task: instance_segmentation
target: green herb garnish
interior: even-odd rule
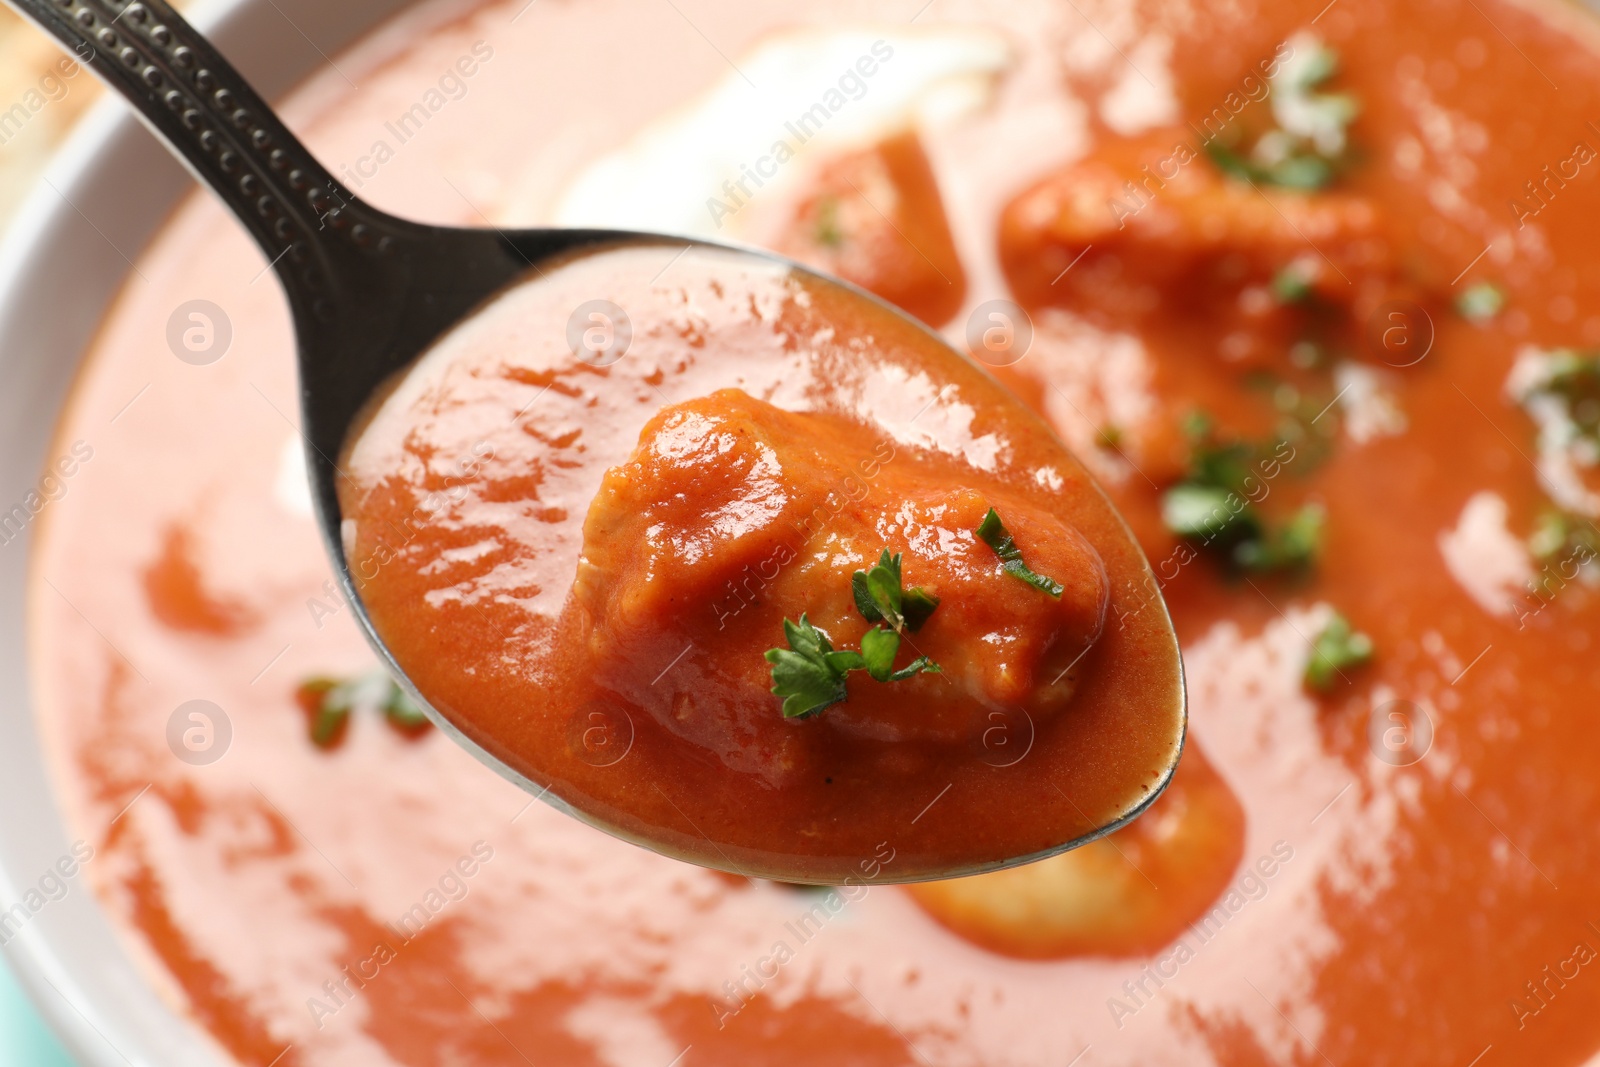
[[[1339,72],[1338,53],[1308,32],[1295,37],[1296,53],[1282,64],[1276,77],[1271,79],[1270,109],[1279,129],[1265,136],[1256,148],[1257,156],[1267,162],[1298,156],[1334,164],[1340,162],[1346,149],[1348,127],[1360,111],[1358,101],[1346,94],[1325,91],[1325,84]]]
[[[1538,382],[1528,389],[1523,398],[1525,406],[1530,398],[1547,398],[1557,404],[1558,414],[1571,423],[1570,433],[1588,440],[1591,444],[1600,445],[1600,355],[1587,351],[1560,349],[1548,353],[1548,361]]]
[[[1289,357],[1291,364],[1298,368],[1307,370],[1319,368],[1326,364],[1328,359],[1327,354],[1323,347],[1315,342],[1307,340],[1300,340],[1290,346]]]
[[[1292,461],[1306,466],[1316,460],[1319,437],[1295,415],[1285,420],[1277,439],[1261,445],[1238,441],[1222,443],[1212,440],[1209,420],[1202,415],[1190,415],[1187,428],[1194,443],[1186,477],[1162,494],[1162,521],[1173,534],[1220,554],[1234,569],[1256,573],[1297,570],[1311,566],[1320,550],[1324,512],[1319,505],[1300,507],[1281,527],[1269,524],[1256,505],[1273,491],[1272,483]],[[1302,397],[1284,395],[1283,388],[1274,389],[1280,408],[1300,409]]]
[[[869,570],[853,572],[852,591],[858,611],[868,622],[886,622],[896,634],[906,630],[917,632],[940,604],[939,598],[920,586],[904,591],[902,577],[902,554],[891,554],[885,548],[877,564]]]
[[[391,726],[403,732],[414,732],[424,730],[430,725],[430,721],[421,705],[401,686],[391,680],[388,694],[380,705],[380,709]]]
[[[1354,630],[1346,618],[1335,612],[1313,642],[1312,654],[1305,669],[1304,684],[1313,690],[1324,693],[1331,690],[1335,680],[1345,668],[1357,667],[1369,661],[1373,653],[1373,643],[1368,635]]]
[[[1505,302],[1505,295],[1499,288],[1491,283],[1484,282],[1471,286],[1458,297],[1455,303],[1456,310],[1464,318],[1476,324],[1481,324],[1491,320],[1503,309]]]
[[[297,700],[308,714],[308,737],[317,748],[327,749],[335,748],[344,737],[354,705],[355,690],[352,683],[326,677],[317,677],[305,681],[296,691]]]
[[[319,676],[304,681],[296,689],[296,699],[308,716],[308,737],[317,748],[332,749],[341,743],[356,712],[363,707],[382,714],[392,728],[409,735],[417,735],[429,728],[431,723],[423,709],[386,671],[379,669],[347,679]]]
[[[1595,581],[1593,565],[1600,556],[1600,530],[1589,518],[1552,508],[1541,515],[1538,525],[1527,542],[1530,553],[1541,567],[1539,573],[1527,583],[1529,592],[1541,598],[1555,595],[1573,579],[1583,577],[1588,585]]]
[[[863,636],[861,650],[835,650],[826,634],[812,625],[804,612],[797,623],[784,619],[784,630],[789,649],[769,649],[764,656],[771,665],[774,694],[783,698],[782,713],[788,719],[808,718],[847,698],[846,679],[852,670],[864,670],[875,680],[884,683],[906,679],[920,673],[940,673],[940,667],[926,656],[920,657],[897,672],[891,668],[900,643],[899,634],[876,625]]]
[[[1564,512],[1552,510],[1542,514],[1534,531],[1529,537],[1527,542],[1530,553],[1534,558],[1542,562],[1557,558],[1569,544],[1571,533],[1571,522]]]
[[[784,698],[782,711],[785,718],[806,718],[846,699],[845,678],[850,669],[865,667],[861,653],[835,651],[825,633],[815,628],[803,612],[797,624],[784,619],[784,630],[789,649],[769,649],[764,656],[772,666],[773,694]]]
[[[1252,478],[1257,478],[1255,465],[1258,455],[1266,456],[1270,449],[1239,441],[1225,443],[1209,442],[1195,445],[1192,449],[1186,483],[1236,492],[1242,497],[1251,495]]]
[[[897,671],[893,670],[893,663],[899,648],[901,636],[893,631],[875,625],[862,637],[862,651],[863,667],[873,679],[881,683],[905,680],[920,673],[939,673],[943,670],[927,656],[919,656],[906,666]]]
[[[1185,482],[1170,488],[1163,496],[1161,504],[1163,523],[1177,536],[1206,543],[1224,535],[1246,533],[1253,535],[1259,532],[1259,524],[1251,507],[1233,491],[1221,485],[1198,482]]]
[[[1234,558],[1242,569],[1259,572],[1301,570],[1309,567],[1320,553],[1325,513],[1321,506],[1312,504],[1301,508],[1280,528],[1266,530],[1261,536],[1243,541],[1235,547]]]
[[[1528,547],[1534,558],[1543,563],[1579,554],[1592,557],[1600,554],[1600,532],[1588,519],[1559,510],[1551,509],[1542,514],[1537,527],[1528,540]]]
[[[1281,269],[1272,279],[1269,288],[1276,301],[1283,305],[1295,305],[1303,303],[1312,295],[1313,272],[1305,263],[1297,261]]]
[[[1193,443],[1199,444],[1209,439],[1214,431],[1214,419],[1206,412],[1198,409],[1194,409],[1187,412],[1183,417],[1181,425],[1184,435]]]
[[[1307,191],[1322,189],[1331,183],[1335,176],[1334,164],[1322,157],[1307,153],[1289,155],[1269,164],[1259,163],[1214,139],[1204,146],[1208,155],[1225,174],[1254,183]]]
[[[1208,155],[1224,173],[1250,182],[1300,190],[1316,190],[1328,186],[1348,163],[1346,129],[1360,111],[1356,100],[1348,95],[1323,91],[1324,84],[1338,72],[1338,54],[1308,33],[1295,38],[1295,51],[1271,80],[1270,109],[1276,126],[1259,136],[1248,153],[1214,138],[1204,144]]]
[[[839,222],[838,213],[838,199],[828,195],[817,202],[815,233],[817,243],[826,248],[835,249],[842,247],[844,243],[844,234]]]
[[[1053,579],[1035,572],[1025,565],[1020,549],[998,515],[995,509],[991,507],[977,529],[977,536],[993,550],[1002,562],[1002,568],[1007,572],[1054,598],[1059,599],[1064,591],[1064,587]]]

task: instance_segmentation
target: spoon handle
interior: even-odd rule
[[[6,0],[10,5],[57,38],[101,79],[124,96],[144,119],[237,216],[273,263],[294,305],[320,319],[330,313],[329,287],[351,276],[352,261],[386,248],[402,224],[360,203],[317,161],[222,55],[164,0]]]

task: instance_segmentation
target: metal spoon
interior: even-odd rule
[[[229,207],[267,255],[287,295],[296,330],[302,407],[302,425],[321,534],[345,594],[371,645],[398,679],[407,678],[367,617],[344,555],[335,463],[354,418],[374,391],[493,295],[522,277],[541,261],[594,246],[667,240],[659,235],[607,230],[543,229],[508,231],[428,226],[393,217],[362,203],[321,166],[225,59],[163,0],[7,0],[13,7],[51,33],[131,103],[148,126]],[[680,851],[602,822],[565,802],[479,747],[419,696],[418,700],[444,732],[509,781],[609,833],[676,856]],[[1144,799],[1112,821],[1053,848],[985,868],[1028,862],[1087,843],[1131,821],[1165,788],[1181,750],[1184,717],[1180,710],[1171,758]],[[699,244],[803,268],[775,256],[673,237],[674,244]],[[799,881],[813,880],[803,872],[770,869],[740,872]],[[874,303],[876,297],[829,278]],[[886,871],[881,882],[901,880]]]

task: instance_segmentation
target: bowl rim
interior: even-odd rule
[[[55,439],[58,419],[89,348],[140,255],[197,185],[119,97],[107,93],[74,127],[7,224],[0,240],[0,516],[35,484]],[[203,1027],[156,991],[147,964],[136,961],[94,893],[75,879],[64,897],[48,904],[14,935],[0,927],[0,955],[47,1024],[81,1067],[233,1067],[237,1063]],[[0,813],[0,919],[72,844],[36,728],[29,670],[28,587],[36,522],[0,545]],[[277,99],[343,49],[416,0],[199,0],[186,16],[239,66],[268,99]],[[1600,1],[1511,0],[1600,48]]]
[[[4,514],[36,485],[55,441],[60,414],[97,333],[140,256],[197,185],[117,95],[108,93],[94,104],[52,156],[0,238],[0,502]],[[0,812],[0,921],[0,953],[38,1012],[81,1067],[219,1067],[237,1062],[202,1026],[159,992],[148,963],[137,960],[81,874],[65,879],[66,892],[34,909],[22,899],[54,865],[70,856],[73,844],[34,719],[28,596],[37,518],[13,537],[7,527],[0,542]],[[221,49],[268,99],[278,99],[413,0],[200,0],[186,16]]]

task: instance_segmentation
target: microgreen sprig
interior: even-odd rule
[[[918,631],[939,606],[940,598],[921,587],[903,588],[902,555],[883,550],[876,565],[852,575],[852,593],[858,612],[873,625],[862,637],[860,650],[835,649],[826,633],[812,625],[804,612],[797,623],[784,619],[787,648],[773,648],[763,654],[771,666],[773,694],[783,698],[782,713],[788,719],[808,718],[847,698],[846,677],[859,669],[881,684],[902,681],[921,673],[941,673],[941,667],[928,656],[919,656],[897,671],[893,666],[904,633]]]
[[[428,729],[431,723],[422,707],[386,671],[379,669],[345,679],[323,676],[308,678],[297,687],[296,698],[308,716],[308,737],[315,746],[322,749],[334,749],[341,743],[354,713],[363,706],[381,713],[390,726],[401,733],[414,736]]]
[[[907,630],[917,632],[940,604],[940,599],[921,587],[903,590],[901,553],[892,555],[884,548],[877,564],[868,570],[857,570],[852,577],[852,589],[857,609],[868,622],[885,622],[897,634]]]
[[[771,665],[774,695],[784,698],[781,711],[786,719],[808,718],[847,698],[846,679],[850,671],[863,670],[876,681],[883,683],[904,680],[920,673],[939,673],[941,668],[927,656],[920,656],[898,672],[892,668],[900,643],[900,634],[876,625],[863,634],[861,650],[835,650],[826,634],[811,624],[803,612],[797,624],[785,618],[784,628],[788,649],[769,649],[764,656]]]
[[[1344,616],[1335,611],[1312,644],[1312,651],[1304,672],[1304,683],[1308,688],[1325,693],[1333,688],[1336,677],[1340,677],[1345,669],[1361,666],[1371,659],[1374,649],[1373,642],[1367,634],[1355,630]]]
[[[998,515],[995,509],[991,507],[977,529],[977,536],[993,549],[1002,562],[1002,567],[1005,571],[1054,598],[1059,599],[1064,591],[1062,584],[1047,576],[1039,574],[1027,567],[1023,560],[1022,552]]]
[[[864,665],[860,653],[835,651],[826,634],[813,626],[803,612],[797,624],[785,618],[783,626],[789,648],[767,650],[764,658],[770,663],[774,694],[783,698],[782,712],[785,718],[807,718],[846,698],[845,677],[852,668]]]

